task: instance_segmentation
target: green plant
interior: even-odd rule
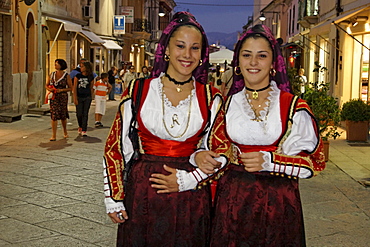
[[[329,83],[323,83],[316,82],[314,83],[310,83],[311,87],[306,88],[306,92],[304,98],[307,102],[316,118],[318,122],[319,128],[319,132],[322,139],[326,141],[330,138],[336,139],[341,133],[338,132],[338,128],[340,125],[340,108],[338,104],[337,99],[330,95],[329,94]],[[326,71],[326,67],[321,67],[319,63],[315,62],[315,66],[314,72],[322,72]]]
[[[300,86],[300,81],[298,76],[297,69],[295,68],[288,68],[287,71],[288,79],[290,83],[292,88],[293,94],[299,96],[301,95]]]
[[[349,101],[344,103],[342,107],[341,118],[344,122],[346,120],[355,121],[369,121],[370,119],[370,107],[369,103],[366,103],[360,99],[353,99]]]

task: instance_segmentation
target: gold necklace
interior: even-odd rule
[[[190,100],[188,114],[188,118],[187,122],[186,127],[183,133],[177,136],[172,135],[169,131],[165,122],[164,116],[165,116],[164,91],[162,88],[162,113],[163,111],[162,121],[166,131],[171,137],[176,138],[181,138],[187,131],[189,126],[190,120],[191,109],[192,105],[192,100],[193,94],[191,91],[190,96]],[[170,127],[171,128],[173,128],[175,123],[179,125],[180,125],[177,120],[178,120],[178,115],[176,114],[175,113],[172,117],[172,123]]]
[[[267,121],[268,116],[269,112],[269,110],[271,102],[267,99],[267,109],[266,114],[263,120],[261,117],[261,116],[254,107],[252,103],[250,101],[246,93],[245,95],[246,99],[254,114],[255,118],[251,119],[253,121],[260,122]]]

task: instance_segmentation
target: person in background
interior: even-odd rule
[[[77,67],[71,71],[69,75],[70,75],[72,82],[72,83],[74,82],[74,78],[77,74],[81,73],[81,69],[80,68],[83,63],[89,61],[85,58],[81,58],[79,63]],[[94,71],[93,73],[94,77],[97,81],[99,79],[97,74]]]
[[[216,71],[213,75],[213,86],[219,90],[221,91],[219,92],[223,92],[224,88],[224,83],[223,83],[221,78],[223,73],[221,73],[221,66],[219,65],[216,66]]]
[[[122,89],[125,90],[126,90],[126,89],[131,81],[135,79],[137,79],[137,74],[135,70],[135,66],[131,65],[130,65],[127,72],[124,75],[122,83]]]
[[[52,136],[49,141],[56,141],[57,123],[58,120],[61,120],[62,125],[64,133],[64,138],[68,138],[67,125],[67,118],[69,118],[68,107],[68,92],[72,90],[72,84],[71,79],[67,72],[64,71],[67,69],[67,64],[65,60],[61,59],[55,59],[55,71],[51,73],[46,83],[46,89],[50,98],[50,108],[51,116]]]
[[[211,198],[209,189],[201,180],[209,178],[204,172],[227,163],[228,140],[224,134],[222,109],[223,97],[218,91],[207,84],[207,71],[209,60],[208,42],[204,30],[191,14],[186,12],[180,12],[175,14],[160,38],[156,52],[154,66],[150,79],[146,79],[142,89],[138,93],[140,80],[132,81],[122,96],[122,101],[106,142],[104,160],[104,180],[105,202],[108,215],[114,223],[118,223],[117,246],[191,246],[204,247],[208,246],[210,231],[210,216]],[[123,183],[123,171],[133,154],[133,141],[128,137],[132,123],[132,100],[139,109],[136,116],[140,150],[139,158],[129,172],[126,184]],[[166,186],[168,179],[176,185],[170,188]],[[138,94],[141,98],[137,99]]]
[[[114,65],[108,72],[109,77],[108,79],[112,89],[109,94],[109,100],[111,101],[115,101],[115,84],[116,76],[118,72],[118,70]]]
[[[100,127],[104,127],[101,121],[106,109],[106,101],[107,97],[112,89],[111,85],[108,81],[108,77],[109,77],[107,73],[102,73],[101,75],[101,79],[95,82],[94,86],[95,102],[95,126],[96,128]]]
[[[298,79],[300,83],[300,91],[301,93],[300,98],[303,99],[304,97],[305,90],[307,83],[307,78],[304,74],[305,70],[302,68],[301,67],[298,71]]]
[[[228,94],[230,88],[233,82],[233,72],[232,68],[229,68],[222,74],[221,79],[224,86],[224,91],[223,89],[222,94],[226,97]]]
[[[150,72],[148,70],[147,66],[142,66],[142,72],[140,73],[138,78],[142,78],[147,79],[150,77]]]
[[[290,93],[290,87],[287,77],[285,64],[278,44],[268,27],[261,25],[256,25],[243,34],[237,43],[233,57],[234,78],[225,107],[225,120],[227,135],[231,140],[235,151],[231,159],[231,163],[218,182],[218,188],[216,198],[215,216],[212,227],[211,246],[305,246],[305,239],[303,217],[298,185],[299,178],[310,178],[316,175],[325,168],[323,145],[319,135],[318,125],[307,103]]]
[[[87,136],[88,116],[91,103],[94,92],[93,88],[94,82],[94,77],[92,69],[92,64],[89,62],[83,62],[80,68],[82,73],[77,74],[74,79],[73,91],[74,103],[76,107],[76,114],[78,122],[79,127],[78,128],[78,133],[83,136]]]

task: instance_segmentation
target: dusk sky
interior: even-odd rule
[[[243,26],[247,23],[248,16],[252,16],[253,12],[253,0],[201,0],[203,1],[195,0],[182,0],[178,1],[175,1],[177,5],[175,8],[175,11],[188,11],[193,14],[201,25],[202,25],[206,32],[215,32],[232,33],[237,31],[241,31]],[[239,5],[237,6],[230,6],[232,5]]]

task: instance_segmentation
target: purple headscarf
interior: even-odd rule
[[[173,17],[171,21],[168,25],[163,32],[158,44],[155,55],[155,60],[152,72],[151,73],[151,77],[158,77],[161,72],[165,72],[167,70],[168,64],[164,59],[165,52],[168,45],[170,39],[174,32],[178,27],[186,25],[190,25],[194,26],[201,32],[202,36],[202,47],[201,49],[202,53],[201,55],[202,65],[198,66],[193,72],[193,76],[195,77],[196,81],[206,84],[207,80],[209,60],[209,50],[208,41],[206,35],[202,26],[198,23],[193,15],[187,12],[177,12]]]
[[[270,75],[270,79],[275,81],[280,89],[287,92],[292,92],[290,84],[288,78],[284,59],[281,52],[280,46],[269,28],[265,25],[257,24],[244,33],[239,39],[236,45],[234,52],[232,64],[234,70],[239,64],[239,56],[240,50],[244,41],[249,37],[254,34],[259,34],[264,37],[268,40],[272,48],[273,52],[273,68],[276,72],[275,76]],[[230,95],[234,94],[242,90],[245,85],[244,82],[243,74],[237,75],[234,72],[233,79],[233,84],[230,89],[229,94]]]

